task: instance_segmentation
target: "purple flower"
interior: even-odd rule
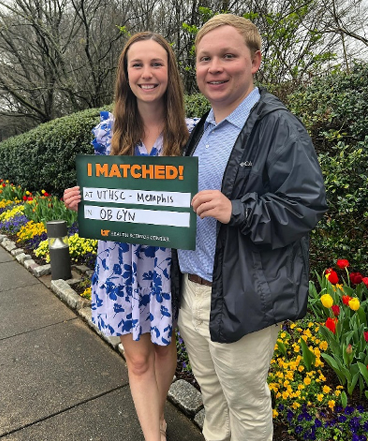
[[[304,415],[304,417],[306,421],[310,421],[312,420],[312,416],[307,412],[305,412]]]
[[[346,415],[350,415],[354,412],[354,408],[351,406],[347,406],[345,409],[345,413]]]
[[[361,417],[354,417],[350,420],[349,425],[353,433],[355,433],[360,427],[360,423]]]
[[[34,236],[30,239],[26,241],[25,248],[32,250],[37,248],[39,246],[40,242],[47,239],[47,233],[45,232],[40,235],[36,235]]]
[[[286,417],[289,422],[293,419],[294,415],[294,414],[290,409],[287,413],[287,416]]]
[[[16,215],[16,216],[9,220],[8,221],[0,222],[0,230],[5,230],[5,232],[11,233],[15,233],[19,231],[21,227],[27,224],[28,220],[24,215]]]
[[[299,425],[295,427],[295,433],[297,434],[301,434],[303,431],[303,427]]]
[[[91,269],[94,269],[96,260],[96,255],[90,252],[88,252],[78,258],[82,261],[80,262],[83,263]]]
[[[71,226],[68,231],[68,236],[72,236],[79,232],[78,223],[76,222],[74,222]]]

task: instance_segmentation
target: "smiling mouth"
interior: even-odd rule
[[[218,86],[219,84],[223,84],[227,83],[227,80],[222,80],[224,81],[208,81],[208,84],[210,84],[214,86]]]
[[[151,90],[157,87],[157,85],[153,84],[149,84],[151,85],[139,85],[140,88],[144,90]]]

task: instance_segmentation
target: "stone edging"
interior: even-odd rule
[[[73,279],[67,281],[61,280],[51,280],[51,289],[54,294],[78,314],[89,326],[96,333],[125,359],[124,354],[124,350],[119,337],[107,337],[92,323],[90,301],[79,296],[72,286],[79,280]],[[174,404],[201,429],[203,428],[204,415],[204,411],[201,393],[193,386],[184,380],[174,378],[168,393],[168,399]],[[15,243],[9,239],[6,235],[0,234],[0,245],[7,251],[21,264],[37,278],[51,274],[51,264],[39,265],[22,249],[17,247]],[[85,273],[90,275],[91,270],[84,266],[77,266],[76,269],[81,273]]]

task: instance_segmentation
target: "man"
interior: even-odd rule
[[[308,235],[327,209],[322,175],[311,140],[301,122],[274,96],[254,86],[253,79],[261,64],[261,39],[257,28],[249,20],[229,14],[222,14],[214,17],[203,26],[196,36],[196,66],[198,87],[211,103],[212,109],[197,125],[186,147],[186,155],[199,156],[199,191],[191,202],[197,216],[196,251],[179,251],[180,268],[185,277],[178,323],[194,373],[201,388],[205,411],[203,433],[206,441],[271,441],[273,436],[271,396],[266,380],[279,329],[279,323],[287,319],[296,320],[306,314],[308,290]]]

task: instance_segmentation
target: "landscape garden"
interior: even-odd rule
[[[304,123],[313,139],[324,176],[330,209],[311,236],[310,279],[310,293],[307,317],[295,323],[284,322],[278,339],[268,379],[273,398],[273,408],[276,433],[283,434],[279,439],[307,440],[345,440],[363,441],[368,439],[368,173],[368,64],[357,64],[350,73],[333,73],[315,78],[288,94],[283,90],[273,90]],[[46,221],[64,219],[68,224],[69,246],[72,263],[84,264],[93,270],[97,241],[79,237],[76,213],[66,209],[61,199],[63,189],[75,184],[75,155],[93,152],[91,128],[99,121],[99,109],[91,109],[53,120],[21,135],[12,137],[0,143],[0,233],[6,235],[41,262],[49,261]],[[200,116],[209,104],[199,95],[186,96],[187,116]],[[190,379],[190,366],[186,356],[184,343],[178,333],[178,368]],[[90,280],[84,279],[79,288],[78,294],[90,298]]]

